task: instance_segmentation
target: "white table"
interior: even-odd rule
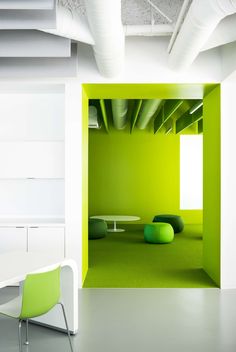
[[[92,218],[101,219],[105,221],[110,221],[114,222],[114,225],[112,229],[108,229],[108,232],[122,232],[126,230],[119,228],[118,227],[117,229],[116,224],[118,221],[125,222],[136,221],[140,220],[140,217],[136,216],[117,215],[98,215],[97,216],[93,216],[89,217]]]
[[[61,267],[61,299],[65,307],[67,316],[69,329],[72,334],[76,334],[78,330],[78,275],[76,263],[70,259],[66,259],[60,262],[56,259],[54,260],[52,255],[33,252],[11,252],[0,255],[0,288],[6,287],[18,282],[23,282],[25,279],[27,274],[52,270],[60,265]],[[53,309],[43,316],[33,319],[32,322],[66,332],[64,320],[59,306],[57,304]]]

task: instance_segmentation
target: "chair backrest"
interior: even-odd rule
[[[61,268],[59,267],[54,270],[46,272],[34,274],[30,274],[26,277],[23,288],[22,299],[22,305],[20,317],[22,319],[37,317],[46,313],[51,309],[59,302],[60,296],[60,274]]]

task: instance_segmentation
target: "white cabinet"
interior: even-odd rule
[[[58,258],[58,260],[62,260],[64,258],[65,246],[65,233],[64,228],[60,227],[28,227],[28,251],[42,252],[46,253],[50,253],[54,258]]]
[[[13,219],[30,219],[45,218],[47,219],[64,218],[64,179],[59,179],[54,180],[46,179],[9,179],[0,180],[0,217],[3,218]],[[50,220],[46,221],[50,223]]]
[[[22,251],[26,252],[27,250],[27,228],[25,227],[0,227],[0,254],[7,252],[14,251]]]
[[[19,140],[36,141],[55,141],[64,140],[64,92],[41,93],[30,92],[24,93],[14,93],[10,92],[8,93],[0,94],[0,141],[15,141]],[[34,90],[32,86],[30,90]]]
[[[0,141],[0,161],[1,165],[0,174],[0,178],[64,178],[64,142],[22,142],[5,142]]]

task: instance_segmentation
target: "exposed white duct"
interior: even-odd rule
[[[136,124],[139,129],[145,129],[153,116],[156,112],[158,108],[161,103],[161,100],[159,99],[149,99],[147,100],[143,100],[143,102],[140,110],[138,119],[137,124]]]
[[[188,67],[195,59],[221,20],[227,16],[236,13],[236,0],[193,0],[179,33],[173,46],[169,56],[169,65],[173,68],[183,69]]]
[[[159,24],[155,25],[152,24],[148,25],[124,25],[124,28],[125,36],[171,36],[173,32],[173,26],[169,24]]]
[[[86,10],[91,31],[95,41],[95,45],[93,47],[96,61],[101,74],[107,77],[112,77],[117,75],[122,71],[124,63],[125,46],[123,26],[121,19],[121,0],[85,0]]]
[[[236,41],[236,14],[233,15],[229,16],[228,16],[220,22],[216,29],[212,34],[202,49],[202,51],[208,50],[212,48]]]
[[[125,128],[127,123],[128,102],[128,100],[126,99],[112,99],[111,102],[112,106],[112,110],[114,127],[119,130],[121,130]]]
[[[41,31],[71,39],[77,41],[83,42],[89,44],[94,45],[94,40],[85,17],[80,16],[78,13],[70,11],[67,7],[59,6],[57,8],[56,25],[56,29],[40,29]]]

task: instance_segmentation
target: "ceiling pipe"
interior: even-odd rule
[[[173,32],[173,33],[170,40],[167,51],[168,51],[169,54],[172,48],[179,31],[184,20],[186,14],[189,8],[191,1],[192,0],[184,0],[184,2],[179,13]]]
[[[193,0],[188,12],[182,25],[171,51],[169,55],[169,64],[171,68],[184,69],[189,67],[195,59],[221,20],[227,16],[236,13],[236,0]]]
[[[114,127],[119,130],[121,130],[125,128],[127,123],[128,102],[128,100],[124,99],[113,99],[111,100],[112,106],[112,110]]]
[[[161,100],[159,99],[150,99],[146,100],[143,100],[143,102],[140,111],[138,120],[136,124],[139,129],[145,129],[157,110],[161,102]]]
[[[171,36],[173,32],[173,26],[169,24],[159,24],[155,25],[152,24],[148,25],[124,25],[124,28],[125,36]]]
[[[86,11],[91,31],[95,41],[95,45],[93,47],[96,61],[101,74],[106,77],[113,77],[119,75],[123,69],[124,63],[125,46],[123,26],[121,19],[121,0],[85,0]]]
[[[94,45],[94,39],[92,35],[87,21],[85,17],[80,15],[74,11],[74,13],[67,8],[59,5],[56,11],[56,29],[40,29],[40,31],[55,35],[64,37],[73,40],[83,42],[89,44]]]

